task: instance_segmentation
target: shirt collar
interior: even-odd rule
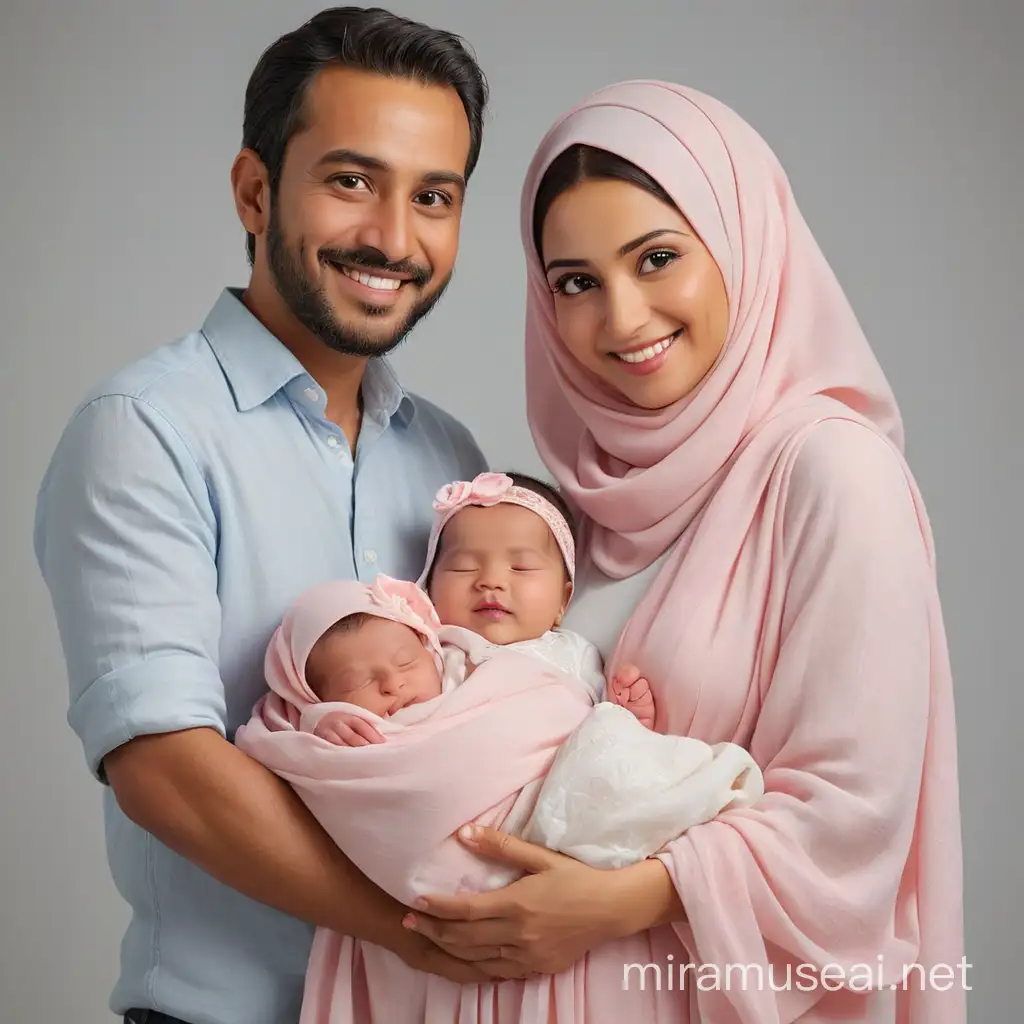
[[[310,376],[298,359],[244,306],[241,289],[225,288],[204,322],[202,330],[225,375],[239,411],[245,412],[260,406],[297,378]],[[368,361],[362,385],[365,412],[384,426],[397,415],[403,424],[411,423],[415,410],[413,399],[402,387],[386,358],[373,358]]]
[[[368,360],[362,384],[364,411],[384,425],[396,416],[402,425],[408,425],[414,417],[415,405],[412,397],[401,386],[395,373],[385,357],[376,357]]]

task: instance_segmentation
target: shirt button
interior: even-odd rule
[[[372,549],[365,550],[363,555],[364,559],[367,563],[374,564],[377,560],[377,552]]]
[[[328,446],[334,448],[338,447],[339,443],[338,439],[332,435],[328,437],[326,442]]]
[[[309,387],[304,390],[304,393],[308,400],[312,402],[318,402],[320,397],[319,392],[314,387]]]

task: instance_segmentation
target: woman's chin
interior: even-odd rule
[[[676,353],[669,353],[673,357],[665,361],[655,372],[647,374],[630,373],[619,370],[605,377],[606,383],[637,408],[649,412],[655,412],[671,407],[687,397],[700,387],[710,375],[713,365],[695,365],[690,353],[683,349]]]
[[[653,375],[646,379],[615,382],[615,388],[626,400],[639,409],[650,412],[654,412],[670,407],[691,393],[698,383],[690,377],[681,380],[679,374],[666,373]]]

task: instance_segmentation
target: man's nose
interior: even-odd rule
[[[374,248],[385,254],[388,263],[396,263],[411,258],[412,251],[411,225],[409,204],[396,198],[382,198],[376,203],[367,205],[366,216],[356,235],[358,245]]]

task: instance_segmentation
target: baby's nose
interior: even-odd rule
[[[397,693],[402,687],[402,679],[400,674],[395,672],[390,672],[383,676],[380,683],[382,692],[389,694]]]
[[[490,568],[481,572],[477,580],[477,585],[479,589],[483,590],[503,588],[506,584],[507,574],[498,568]]]

